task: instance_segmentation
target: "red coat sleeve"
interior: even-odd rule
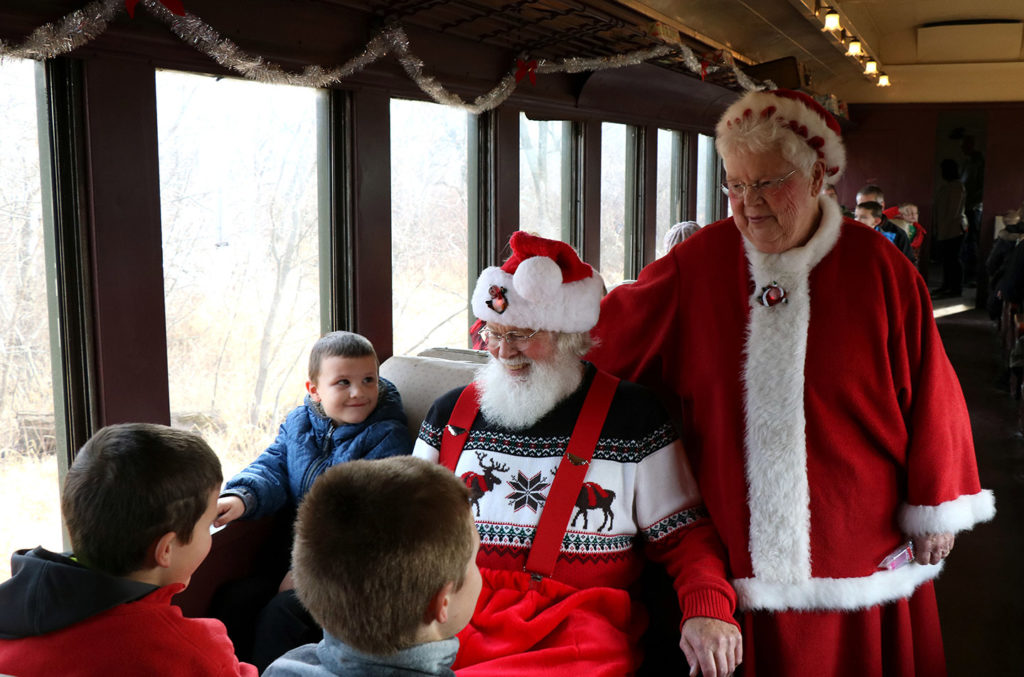
[[[923,279],[917,276],[913,293],[908,295],[903,314],[903,324],[892,333],[890,352],[897,395],[909,433],[906,461],[907,503],[901,510],[900,527],[910,535],[950,531],[959,532],[994,516],[994,496],[980,488],[969,416],[958,378],[947,356],[934,319],[928,289]]]

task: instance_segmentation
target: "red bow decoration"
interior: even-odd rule
[[[160,0],[161,3],[169,10],[173,13],[180,16],[185,16],[185,9],[181,0]],[[139,0],[125,0],[125,8],[130,18],[134,18],[134,10]]]
[[[532,85],[536,85],[536,72],[538,65],[537,60],[526,61],[522,59],[517,59],[517,70],[515,75],[515,79],[517,83],[527,76]]]

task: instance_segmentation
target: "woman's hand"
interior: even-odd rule
[[[921,564],[937,564],[948,556],[954,544],[954,535],[948,532],[933,534],[912,537],[916,561]]]
[[[683,624],[680,647],[684,653],[690,667],[690,676],[698,674],[698,668],[703,677],[727,677],[733,673],[742,661],[742,639],[740,631],[735,625],[718,619],[706,617],[692,617]]]

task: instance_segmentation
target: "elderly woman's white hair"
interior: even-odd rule
[[[824,162],[826,180],[834,183],[845,169],[846,155],[838,122],[818,103],[803,93],[781,89],[764,92],[749,92],[734,103],[725,111],[716,127],[716,147],[720,155],[728,157],[735,154],[776,152],[806,175],[810,175],[813,165],[820,160]]]

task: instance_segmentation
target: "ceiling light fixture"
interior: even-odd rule
[[[891,83],[890,82],[888,75],[884,73],[880,73],[878,78],[877,87],[889,87]]]
[[[858,39],[854,38],[849,43],[847,47],[846,55],[851,56],[859,56],[863,54],[861,42]]]
[[[878,63],[874,59],[870,59],[865,63],[864,72],[865,74],[870,75],[876,74],[878,71]]]
[[[832,31],[841,30],[840,15],[834,9],[830,9],[825,15],[824,20],[824,26],[823,30]]]

